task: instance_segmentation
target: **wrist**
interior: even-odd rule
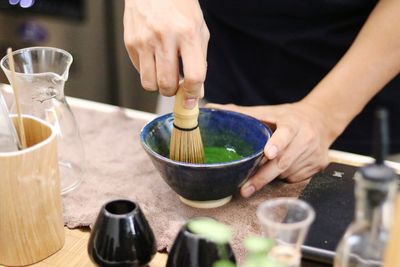
[[[322,101],[315,101],[312,99],[305,98],[298,103],[306,107],[310,110],[313,111],[316,115],[319,121],[321,121],[322,127],[325,128],[325,132],[329,141],[329,143],[333,143],[337,137],[341,135],[351,120],[347,113],[342,111],[338,111],[332,104],[326,103]]]

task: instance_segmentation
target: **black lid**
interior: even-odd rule
[[[397,178],[396,174],[393,169],[383,164],[370,164],[359,169],[359,171],[365,180],[367,180],[373,182],[390,182]]]

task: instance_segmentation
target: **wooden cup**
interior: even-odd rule
[[[19,151],[0,153],[0,264],[11,266],[29,265],[39,261],[51,255],[63,247],[65,237],[63,220],[57,150],[56,135],[55,131],[47,122],[31,116],[24,115],[23,120],[28,148]]]

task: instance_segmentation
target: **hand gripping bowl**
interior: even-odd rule
[[[243,157],[233,161],[204,164],[196,164],[174,161],[168,158],[170,141],[173,124],[173,117],[172,113],[161,116],[146,124],[142,130],[140,137],[142,145],[166,183],[178,194],[181,201],[190,206],[201,208],[214,208],[228,203],[237,189],[245,182],[258,166],[263,156],[263,149],[271,134],[270,129],[265,125],[256,119],[236,112],[211,109],[200,109],[199,122],[204,147],[219,147],[232,148]]]

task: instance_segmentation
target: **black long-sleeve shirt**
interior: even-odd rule
[[[199,0],[211,35],[208,53],[208,70],[205,85],[205,96],[208,101],[219,103],[234,103],[240,105],[258,105],[287,103],[300,100],[334,67],[350,46],[377,2],[376,0],[285,0],[273,1],[265,0]],[[389,109],[391,126],[391,152],[400,152],[400,77],[397,77],[372,99],[361,114],[355,118],[334,144],[332,148],[369,155],[371,151],[372,118],[374,109],[378,106],[384,106]]]

